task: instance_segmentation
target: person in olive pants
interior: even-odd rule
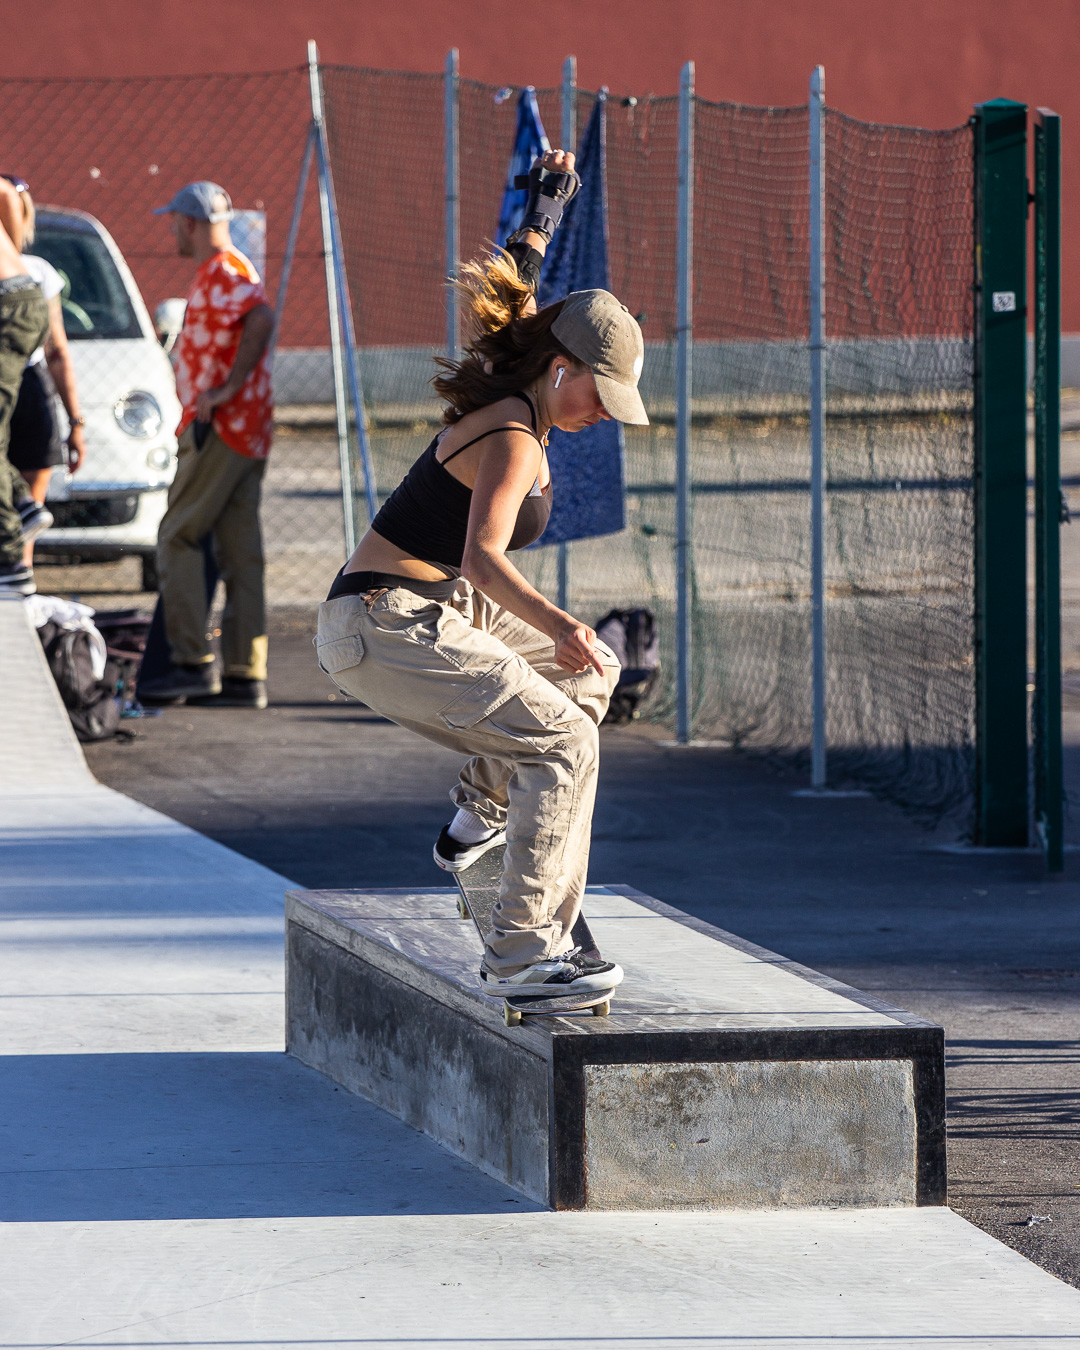
[[[0,176],[0,593],[30,594],[35,590],[32,571],[23,565],[24,533],[19,504],[31,495],[23,477],[10,463],[7,453],[11,418],[29,355],[42,343],[49,326],[48,307],[40,287],[26,274],[20,256],[22,220],[22,204],[13,182]]]

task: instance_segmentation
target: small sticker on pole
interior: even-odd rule
[[[999,291],[992,293],[992,308],[994,313],[1002,313],[1015,312],[1017,307],[1016,302],[1016,293],[1012,291]]]

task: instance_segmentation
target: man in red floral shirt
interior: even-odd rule
[[[166,630],[173,661],[172,673],[140,684],[140,692],[157,700],[180,698],[206,705],[264,708],[267,651],[262,540],[258,513],[263,473],[272,438],[273,408],[268,349],[275,319],[253,263],[232,246],[229,229],[232,209],[228,195],[218,184],[202,181],[188,184],[157,214],[170,213],[179,253],[198,263],[176,352],[177,391],[183,411],[179,427],[178,467],[159,530],[157,559]],[[208,620],[202,541],[210,533],[227,597],[222,623],[222,677],[218,678],[206,634]]]

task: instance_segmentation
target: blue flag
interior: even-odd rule
[[[551,429],[548,451],[554,489],[551,520],[538,546],[616,533],[625,527],[624,444],[622,424],[610,420],[573,434]],[[600,91],[581,142],[577,166],[583,185],[569,205],[543,264],[538,302],[542,306],[555,302],[575,290],[609,289],[606,194],[606,91]]]
[[[528,189],[515,189],[514,182],[515,176],[528,174],[533,162],[537,156],[551,148],[541,121],[534,86],[525,86],[519,95],[514,143],[495,240],[497,245],[504,247],[509,236],[521,226],[528,199]]]

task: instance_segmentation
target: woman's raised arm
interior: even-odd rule
[[[507,252],[514,258],[519,274],[533,292],[532,299],[525,305],[524,314],[536,313],[535,293],[538,287],[542,260],[560,222],[565,208],[580,186],[580,177],[575,173],[575,153],[561,149],[554,149],[545,152],[535,160],[529,174],[529,194],[523,224],[507,241]]]

